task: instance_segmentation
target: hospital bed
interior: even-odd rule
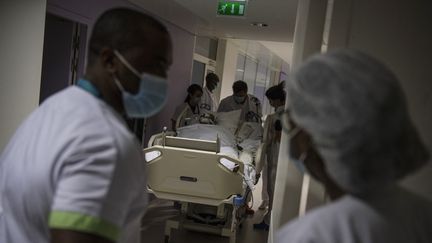
[[[171,230],[182,228],[197,231],[216,234],[230,238],[230,243],[235,243],[237,229],[244,219],[247,200],[253,186],[254,174],[247,173],[250,165],[240,160],[238,156],[228,153],[221,152],[221,148],[227,148],[221,145],[221,139],[217,135],[214,140],[195,139],[175,136],[174,132],[165,132],[153,135],[149,141],[148,148],[144,149],[144,153],[148,166],[148,191],[161,199],[177,201],[181,205],[179,217],[165,221],[165,242],[169,242],[171,235]],[[204,130],[198,124],[198,130]]]

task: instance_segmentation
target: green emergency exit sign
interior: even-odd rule
[[[225,1],[219,1],[218,5],[218,9],[217,13],[218,15],[235,16],[244,16],[245,12],[246,3],[245,2]]]

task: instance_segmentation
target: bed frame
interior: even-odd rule
[[[171,229],[184,228],[197,231],[218,234],[230,238],[230,243],[235,243],[237,229],[245,216],[244,208],[246,195],[248,191],[243,185],[243,178],[239,171],[243,171],[244,165],[241,161],[228,156],[219,154],[220,148],[219,138],[213,141],[175,137],[173,132],[165,132],[152,136],[149,142],[148,148],[144,149],[148,170],[148,190],[158,198],[178,202],[181,206],[181,215],[174,219],[167,220],[165,227],[165,242],[169,242],[171,235]],[[228,168],[222,164],[223,160],[233,165]]]

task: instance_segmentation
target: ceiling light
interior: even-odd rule
[[[268,24],[261,22],[254,22],[250,24],[252,25],[250,26],[261,27],[268,27]]]

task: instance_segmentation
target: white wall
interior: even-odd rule
[[[0,1],[0,28],[2,31],[0,39],[0,52],[2,56],[0,59],[0,108],[1,115],[0,128],[0,154],[18,126],[28,114],[38,106],[42,61],[46,4],[46,0],[15,0],[13,1]]]
[[[288,152],[289,144],[287,134],[283,133],[281,143],[279,154],[279,161],[277,169],[275,193],[270,227],[269,242],[273,242],[274,234],[280,226],[304,213],[305,210],[323,203],[324,199],[324,190],[321,185],[308,176],[304,177],[288,159],[289,150]],[[327,2],[326,0],[304,0],[299,2],[297,13],[297,18],[294,37],[292,61],[291,61],[293,69],[301,64],[306,58],[313,54],[320,52],[322,43]]]
[[[292,43],[284,42],[271,42],[237,39],[220,39],[218,48],[216,72],[222,79],[222,84],[220,88],[220,94],[218,90],[215,91],[216,96],[220,95],[220,100],[228,96],[232,95],[232,84],[236,81],[235,79],[237,67],[237,58],[239,53],[244,54],[265,65],[275,71],[280,72],[289,73],[288,69],[291,64],[292,47]],[[277,76],[275,81],[279,81],[279,76]],[[263,102],[268,102],[264,100]]]
[[[221,39],[218,41],[222,43],[218,46],[225,49],[225,50],[222,56],[217,58],[217,72],[216,72],[219,76],[221,81],[220,94],[220,99],[222,99],[233,94],[232,88],[232,84],[235,82],[235,78],[237,62],[238,51],[238,47],[230,41]],[[221,69],[222,67],[222,71],[218,71]]]
[[[432,151],[432,78],[430,70],[432,65],[432,30],[431,26],[432,20],[432,1],[424,0],[413,1],[397,0],[335,0],[333,20],[329,38],[329,49],[346,46],[364,51],[371,54],[386,63],[396,74],[399,78],[406,94],[412,118],[429,150]],[[403,182],[405,186],[428,197],[432,198],[432,166],[430,162],[426,168]]]
[[[293,43],[287,42],[282,42],[264,41],[259,41],[259,43],[260,43],[270,50],[271,52],[275,53],[283,59],[281,60],[283,60],[290,65],[291,65],[291,60],[293,49]]]

